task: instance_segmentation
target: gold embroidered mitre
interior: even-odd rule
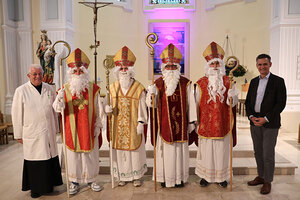
[[[211,42],[205,50],[204,49],[203,55],[207,62],[208,62],[213,59],[218,59],[218,58],[222,60],[224,57],[225,53],[222,47],[216,43],[215,42]]]
[[[176,46],[174,46],[171,42],[163,51],[160,56],[161,59],[163,63],[168,64],[172,64],[177,63],[179,64],[182,58],[182,54],[181,53]]]
[[[132,51],[126,46],[123,47],[123,48],[118,51],[115,55],[113,59],[114,61],[116,66],[133,66],[136,60],[136,58]]]
[[[66,64],[67,62],[68,67],[70,67],[71,68],[84,66],[85,68],[89,68],[88,67],[90,63],[90,61],[86,54],[80,49],[78,48],[76,49],[71,53],[67,59]]]

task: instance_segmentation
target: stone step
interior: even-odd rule
[[[233,175],[257,175],[255,158],[234,158],[233,161]],[[275,166],[275,175],[293,175],[295,174],[295,170],[297,166],[287,161],[281,161],[276,161]],[[109,158],[107,157],[103,157],[99,159],[100,161],[100,174],[109,174],[110,172],[110,165]],[[189,174],[191,175],[195,174],[195,172],[196,158],[190,158],[190,163]],[[147,164],[148,168],[147,175],[151,175],[153,170],[153,158],[147,158]]]
[[[247,158],[254,157],[254,154],[252,150],[234,150],[233,153],[233,158]],[[109,150],[100,150],[99,153],[99,157],[109,157]],[[196,150],[189,150],[190,158],[196,158],[197,152]],[[146,150],[146,157],[149,158],[153,158],[153,150]]]
[[[255,159],[252,150],[240,150],[236,151],[233,151],[233,175],[257,175],[256,164]],[[295,169],[298,167],[292,163],[277,153],[275,155],[275,170],[274,175],[295,175]],[[109,150],[101,150],[99,159],[100,163],[100,174],[108,174],[110,173]],[[191,150],[190,153],[190,163],[189,174],[191,175],[195,174],[196,158],[196,150]],[[147,152],[147,164],[148,168],[147,175],[151,175],[153,170],[153,151],[149,150]]]

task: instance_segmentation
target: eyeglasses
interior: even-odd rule
[[[42,76],[43,76],[43,75],[42,71],[41,73],[29,73],[33,76],[36,77],[37,75]]]

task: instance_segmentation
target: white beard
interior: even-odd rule
[[[219,98],[220,102],[222,102],[223,104],[224,98],[224,94],[226,90],[226,88],[223,83],[223,75],[219,73],[221,72],[218,70],[214,70],[211,68],[210,68],[207,75],[208,77],[208,87],[207,87],[210,98],[209,99],[207,102],[208,104],[212,99],[216,104],[217,95]]]
[[[164,82],[166,86],[166,90],[165,92],[167,96],[172,96],[176,89],[179,82],[180,76],[180,71],[178,70],[163,70],[162,73]]]
[[[130,88],[131,82],[131,76],[129,72],[127,71],[125,72],[119,71],[119,75],[118,75],[121,88],[124,90],[128,90]]]
[[[89,84],[89,75],[88,71],[85,67],[81,67],[81,69],[85,72],[79,75],[73,74],[74,68],[70,70],[67,72],[68,82],[70,86],[70,89],[72,96],[76,96],[75,95],[79,98],[80,97],[82,92],[84,92],[87,88],[88,90]]]

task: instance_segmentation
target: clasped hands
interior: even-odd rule
[[[264,125],[262,124],[264,124],[268,121],[263,117],[251,117],[251,119],[250,119],[254,124],[255,126],[259,126],[260,127]]]

